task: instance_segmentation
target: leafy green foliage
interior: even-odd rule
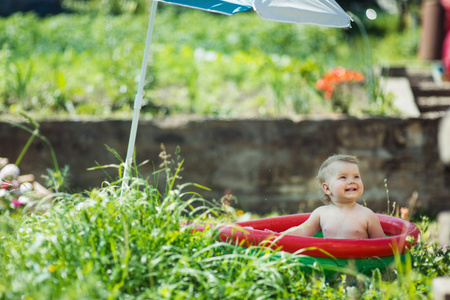
[[[6,215],[0,216],[0,299],[30,298],[37,299],[258,299],[314,299],[320,298],[339,299],[355,298],[368,299],[429,299],[432,278],[438,275],[448,275],[448,252],[429,252],[430,247],[423,243],[418,250],[414,250],[402,261],[398,258],[391,278],[375,270],[371,278],[342,270],[342,274],[331,280],[327,279],[319,266],[306,266],[294,256],[262,248],[245,248],[218,241],[216,230],[209,225],[227,217],[220,214],[220,207],[206,201],[195,191],[203,188],[193,183],[182,183],[181,174],[183,161],[178,155],[172,156],[163,151],[161,168],[155,172],[153,178],[146,179],[134,177],[121,196],[120,181],[105,183],[103,187],[80,194],[57,194],[53,206],[46,211],[37,210],[15,218]],[[443,272],[428,271],[428,266],[422,262],[428,258],[433,259],[433,266]],[[207,230],[201,231],[193,230],[192,224],[205,224]],[[112,166],[121,169],[122,165]]]
[[[148,1],[144,0],[81,0],[62,0],[62,6],[67,10],[75,12],[84,13],[97,13],[102,14],[117,15],[125,13],[132,13],[137,14],[146,12],[148,8]]]
[[[333,110],[314,87],[315,82],[329,69],[339,66],[365,73],[367,55],[356,28],[348,30],[263,21],[253,12],[239,14],[229,17],[160,3],[156,20],[142,111],[149,114],[190,113],[225,116],[249,114],[254,115],[328,113]],[[41,19],[31,14],[17,14],[0,20],[0,76],[0,105],[3,112],[28,111],[38,115],[116,115],[131,114],[141,66],[148,18],[148,14],[60,14],[59,15]],[[374,60],[390,57],[413,58],[416,52],[415,43],[405,48],[404,43],[412,33],[408,31],[403,38],[392,34],[399,51],[377,51],[387,46],[375,35],[372,52],[377,55]],[[385,104],[386,99],[378,93],[375,101],[363,102],[361,110],[375,114],[395,114],[391,106]],[[139,5],[139,1],[105,1],[110,4],[119,3],[124,8]],[[99,1],[68,1],[75,5],[99,5]],[[370,82],[370,86],[364,87],[370,95],[380,84]]]
[[[163,193],[156,187],[137,177],[121,198],[116,183],[82,194],[71,195],[67,194],[60,195],[52,208],[44,214],[36,212],[26,216],[16,222],[17,229],[11,232],[7,216],[2,216],[1,231],[2,247],[0,251],[0,298],[5,299],[15,299],[22,296],[34,298],[71,299],[89,298],[104,299],[125,299],[132,297],[139,299],[184,299],[195,298],[210,299],[301,298],[326,293],[340,299],[343,295],[343,290],[333,290],[321,276],[316,280],[302,272],[301,263],[289,258],[273,259],[274,251],[248,249],[217,241],[216,230],[192,231],[191,222],[202,223],[210,222],[208,215],[214,213],[214,209],[200,204],[205,202],[190,190],[196,185],[184,184],[171,187],[176,179],[182,163],[178,160],[170,160],[170,156],[164,154],[164,162],[162,171],[166,172],[166,185]]]
[[[411,255],[413,259],[413,265],[416,270],[426,276],[434,277],[439,276],[448,276],[450,273],[449,265],[450,267],[450,251],[444,249],[442,245],[439,245],[437,241],[426,241],[421,237],[418,242],[416,246],[411,250]],[[428,217],[423,217],[420,226],[422,232],[428,232],[432,230],[429,227],[430,222]]]

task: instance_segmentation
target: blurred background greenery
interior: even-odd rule
[[[420,28],[420,0],[388,2],[383,8],[379,5],[381,1],[338,1],[344,9],[351,12],[355,20],[349,30],[263,21],[254,12],[240,13],[231,17],[160,3],[157,13],[142,111],[143,116],[190,114],[224,117],[311,114],[328,114],[334,111],[331,105],[316,88],[315,83],[331,68],[340,67],[362,72],[369,80],[360,88],[366,96],[359,99],[351,113],[355,115],[366,113],[378,115],[393,115],[398,113],[392,106],[392,97],[383,93],[378,76],[371,75],[381,66],[421,64],[417,57]],[[51,15],[19,12],[0,18],[0,111],[4,114],[14,114],[18,111],[26,111],[38,119],[90,115],[106,117],[127,117],[131,115],[143,56],[150,0],[62,0],[61,5],[63,12]]]

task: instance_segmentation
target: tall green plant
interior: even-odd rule
[[[116,15],[127,13],[140,13],[147,12],[148,6],[148,1],[142,0],[90,0],[86,1],[74,0],[63,0],[62,5],[64,8],[78,12],[99,12],[107,14]]]
[[[228,243],[218,242],[216,230],[194,231],[189,224],[211,222],[210,214],[217,214],[218,209],[210,205],[192,189],[200,186],[180,182],[181,161],[162,152],[162,169],[154,174],[158,177],[162,171],[166,179],[163,187],[154,186],[142,178],[135,178],[119,202],[120,181],[108,183],[102,188],[76,195],[60,194],[53,207],[45,214],[35,213],[24,217],[20,230],[2,236],[2,247],[0,251],[0,298],[5,299],[14,299],[20,296],[57,299],[65,298],[128,299],[241,299],[243,294],[250,299],[263,298],[306,298],[321,294],[334,295],[338,298],[343,297],[343,290],[333,290],[322,277],[315,279],[302,272],[302,264],[288,257],[274,259],[274,252],[270,250],[237,247]]]
[[[161,166],[150,179],[135,176],[121,198],[120,180],[104,183],[102,187],[79,194],[58,194],[53,206],[44,213],[37,212],[24,216],[16,223],[7,218],[0,217],[0,299],[30,298],[41,299],[313,299],[321,298],[346,299],[354,297],[362,299],[430,299],[431,278],[438,273],[423,274],[427,267],[415,270],[416,262],[432,258],[436,267],[449,259],[433,256],[429,249],[425,249],[429,256],[417,261],[417,253],[411,252],[411,259],[397,260],[396,274],[386,280],[379,272],[375,271],[371,279],[352,273],[345,273],[329,282],[319,267],[307,268],[294,256],[258,247],[243,248],[232,244],[220,242],[217,238],[218,233],[210,224],[215,221],[220,208],[202,198],[197,191],[202,187],[191,183],[184,183],[180,177],[183,164],[178,152],[173,157],[163,150],[161,154]],[[203,224],[207,230],[197,232],[192,224]],[[448,275],[448,269],[442,273]]]
[[[16,63],[12,63],[10,67],[10,71],[12,74],[14,79],[8,82],[9,88],[13,92],[14,97],[15,95],[19,101],[25,101],[28,94],[29,85],[32,78],[33,72],[33,67],[31,62],[27,62],[27,64],[22,63],[18,62]]]
[[[6,102],[6,97],[8,93],[7,88],[8,69],[9,67],[9,59],[10,53],[9,48],[7,44],[4,44],[0,49],[0,98],[1,102]],[[0,104],[0,105],[3,109],[3,110],[10,104],[6,103],[4,104]]]
[[[52,188],[57,192],[67,191],[69,184],[69,167],[65,166],[62,170],[60,167],[53,147],[48,139],[40,133],[40,127],[39,123],[32,119],[29,115],[24,113],[20,114],[28,121],[29,126],[10,120],[5,120],[10,124],[28,132],[32,135],[29,138],[19,154],[16,160],[15,165],[18,167],[29,148],[35,137],[38,137],[42,142],[46,148],[50,157],[50,159],[53,165],[53,169],[47,169],[48,176],[46,176],[47,180],[47,186]]]

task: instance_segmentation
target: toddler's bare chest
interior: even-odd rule
[[[321,220],[320,224],[324,239],[325,238],[348,239],[353,239],[368,238],[367,226],[363,223],[359,222],[352,222],[351,220],[341,221],[335,220],[328,218],[329,219]]]

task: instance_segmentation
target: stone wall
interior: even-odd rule
[[[149,160],[154,162],[143,166],[140,170],[145,176],[149,176],[154,167],[160,164],[160,146],[163,142],[169,153],[173,153],[178,145],[181,149],[181,155],[185,160],[182,181],[198,183],[210,188],[211,192],[200,192],[206,199],[219,199],[228,188],[238,199],[238,206],[245,210],[263,214],[276,210],[285,213],[295,213],[299,211],[309,211],[321,204],[319,188],[314,178],[321,163],[328,156],[335,153],[345,153],[357,155],[361,161],[360,169],[365,186],[364,200],[369,207],[378,212],[386,212],[387,206],[385,182],[387,178],[390,202],[395,202],[402,206],[408,206],[408,201],[416,191],[418,196],[416,211],[433,214],[450,209],[450,168],[440,163],[437,143],[438,119],[398,119],[388,118],[299,120],[287,119],[222,120],[166,118],[159,120],[144,120],[140,122],[136,141],[137,161]],[[41,122],[41,133],[51,141],[61,165],[70,165],[73,187],[78,190],[98,187],[107,177],[104,170],[87,171],[88,167],[119,163],[113,154],[106,150],[105,144],[115,150],[125,158],[131,121],[114,120],[110,121],[51,121]],[[29,137],[29,133],[5,123],[0,123],[0,155],[14,161]],[[20,167],[23,173],[44,174],[46,169],[52,166],[43,143],[35,139]],[[110,176],[116,177],[114,171],[109,171]]]

